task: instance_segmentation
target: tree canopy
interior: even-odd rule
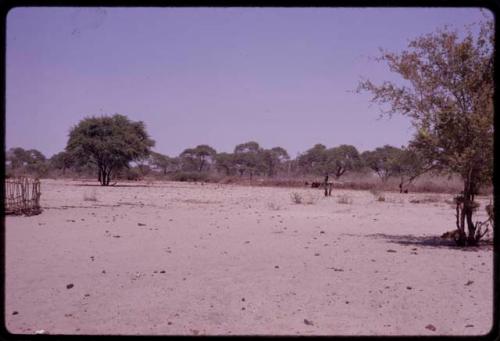
[[[66,151],[70,153],[81,161],[91,163],[96,165],[98,170],[98,179],[103,186],[108,185],[113,174],[124,167],[128,166],[129,162],[148,156],[150,152],[150,148],[154,146],[154,141],[150,139],[146,131],[144,123],[140,121],[136,122],[130,120],[124,115],[116,114],[112,116],[89,117],[82,120],[70,130]]]

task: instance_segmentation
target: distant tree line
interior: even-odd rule
[[[292,160],[285,148],[278,146],[268,149],[261,147],[256,141],[250,141],[236,145],[232,153],[218,152],[211,146],[204,144],[185,149],[177,156],[172,157],[153,151],[154,142],[148,135],[143,123],[130,121],[126,116],[116,114],[112,116],[90,117],[84,119],[71,129],[66,149],[47,159],[39,150],[25,150],[19,147],[8,149],[6,156],[6,165],[7,175],[17,175],[28,174],[39,177],[90,176],[95,177],[104,186],[109,185],[112,179],[138,180],[148,176],[163,177],[169,179],[183,181],[207,180],[211,177],[235,177],[240,178],[321,177],[327,174],[338,180],[347,172],[373,172],[384,182],[391,177],[399,177],[401,192],[419,175],[427,171],[423,160],[416,151],[404,147],[400,148],[388,145],[360,153],[354,146],[345,144],[330,148],[318,143]]]

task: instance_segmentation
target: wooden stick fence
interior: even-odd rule
[[[5,214],[26,215],[33,215],[40,214],[42,211],[40,204],[41,189],[40,180],[24,177],[5,179]]]

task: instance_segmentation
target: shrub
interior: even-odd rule
[[[297,204],[301,204],[303,201],[302,195],[301,194],[297,192],[293,192],[292,194],[291,192],[291,198],[293,203]]]

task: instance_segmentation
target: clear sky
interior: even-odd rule
[[[377,82],[394,78],[384,65],[369,59],[378,55],[379,47],[398,52],[406,47],[409,40],[447,25],[458,29],[485,18],[479,9],[452,8],[444,9],[420,8],[408,9],[386,8],[57,8],[14,8],[7,16],[6,75],[6,147],[36,148],[49,157],[65,148],[70,128],[87,116],[119,113],[144,122],[149,133],[156,142],[155,151],[175,157],[186,148],[208,143],[219,152],[232,152],[236,144],[254,140],[265,148],[282,146],[294,157],[319,142],[331,147],[341,144],[352,144],[362,151],[388,144],[399,146],[406,144],[414,132],[405,117],[379,118],[379,107],[369,104],[369,95],[352,93],[362,76]]]

